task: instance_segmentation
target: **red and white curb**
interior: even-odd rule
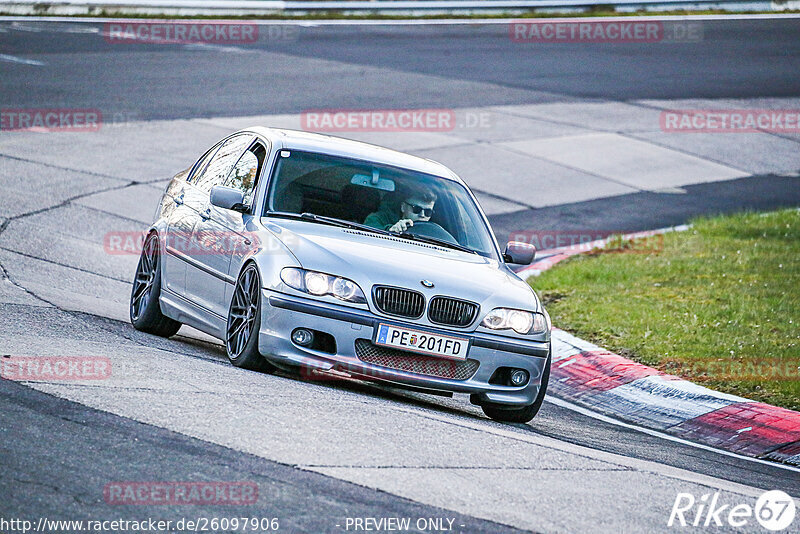
[[[800,413],[712,390],[620,356],[554,327],[551,335],[553,353],[549,393],[608,416],[695,442],[736,453],[800,466]],[[549,255],[519,272],[523,278],[537,275],[570,256],[590,250],[595,246],[589,248],[547,251]],[[635,234],[636,237],[686,229],[677,228]],[[592,245],[603,247],[605,240]]]

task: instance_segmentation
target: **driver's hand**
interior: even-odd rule
[[[389,228],[389,231],[398,233],[402,233],[412,226],[413,226],[414,222],[410,219],[402,219]]]

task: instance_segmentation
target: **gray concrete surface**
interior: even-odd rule
[[[91,355],[111,357],[113,377],[100,383],[28,384],[34,389],[96,409],[275,462],[315,472],[458,513],[527,530],[571,533],[595,524],[608,531],[660,530],[678,491],[701,493],[711,487],[725,490],[725,499],[752,499],[760,487],[772,487],[775,477],[767,467],[762,483],[741,484],[648,460],[632,460],[628,455],[605,452],[536,434],[536,423],[517,430],[489,422],[463,398],[409,404],[399,399],[371,394],[371,388],[323,383],[305,383],[283,377],[244,372],[227,365],[220,348],[203,349],[196,358],[183,355],[185,341],[159,341],[152,347],[151,336],[137,335],[137,343],[101,335],[86,339],[60,334],[57,343],[41,343],[39,335],[26,328],[1,334],[3,352],[16,356]],[[221,136],[242,124],[274,123],[269,117],[205,120],[196,131],[186,121],[134,123],[112,131],[70,136],[69,151],[88,155],[69,163],[77,168],[59,175],[60,190],[41,189],[53,197],[37,215],[12,214],[0,238],[0,262],[12,281],[59,309],[84,312],[125,322],[129,283],[138,256],[109,254],[102,248],[106,233],[140,231],[151,215],[166,174],[186,165],[209,144],[210,135]],[[426,149],[418,138],[415,152],[469,167],[464,178],[502,205],[499,215],[511,204],[557,205],[576,198],[596,199],[665,186],[660,167],[649,173],[630,173],[631,186],[623,187],[605,172],[587,173],[557,161],[540,161],[539,173],[524,172],[533,159],[519,154],[505,159],[504,143],[476,143],[477,157],[468,160],[456,149],[469,143],[448,144],[449,133],[426,138],[433,146]],[[59,134],[44,134],[54,140],[47,163],[32,163],[32,146],[43,134],[10,134],[0,142],[0,153],[29,160],[26,165],[47,169],[58,159]],[[730,169],[694,156],[682,158],[693,171],[680,182],[718,180],[720,169]],[[604,164],[624,171],[630,164],[630,152],[611,149],[618,135],[598,135],[595,142],[609,141]],[[162,154],[147,166],[170,166],[148,178],[129,148]],[[92,174],[117,162],[134,169],[135,182]],[[7,304],[44,304],[13,285],[0,295]],[[643,169],[651,152],[662,156],[667,150],[636,140]],[[380,139],[390,146],[403,146],[414,134],[395,133]],[[564,514],[564,503],[586,510],[585,515]],[[73,175],[79,188],[65,196],[62,190]],[[187,328],[182,339],[209,339]],[[33,316],[31,327],[38,331],[49,327]],[[85,188],[94,181],[104,183],[98,192]],[[620,498],[620,488],[628,488],[627,498]],[[641,494],[647,495],[648,506],[641,506]],[[295,115],[274,122],[298,121]],[[559,176],[554,188],[549,176]],[[571,175],[575,189],[566,186]],[[625,513],[638,505],[636,514]]]

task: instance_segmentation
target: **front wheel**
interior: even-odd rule
[[[164,315],[160,310],[159,297],[161,289],[160,248],[157,234],[151,234],[147,239],[143,247],[132,288],[129,308],[131,323],[138,330],[164,337],[169,337],[175,334],[181,327],[180,323]]]
[[[526,423],[532,420],[538,413],[544,400],[549,380],[551,358],[548,356],[543,372],[540,389],[535,400],[532,404],[519,408],[504,408],[499,405],[485,405],[481,407],[485,415],[494,420],[502,422],[513,423]]]
[[[228,316],[226,331],[226,352],[231,363],[238,367],[251,370],[272,372],[275,368],[259,353],[258,344],[261,310],[261,283],[259,274],[255,265],[250,262],[240,274],[236,284]]]

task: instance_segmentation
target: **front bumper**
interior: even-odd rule
[[[263,290],[259,351],[277,365],[299,366],[322,370],[339,370],[363,377],[439,392],[471,393],[471,401],[477,404],[489,403],[520,407],[533,403],[538,394],[544,369],[548,363],[549,342],[518,340],[490,334],[429,328],[405,321],[380,317],[368,311]],[[477,362],[477,370],[466,379],[454,379],[376,365],[359,359],[356,349],[356,340],[372,341],[374,332],[380,323],[468,338],[471,344],[467,358]],[[330,334],[336,340],[336,352],[331,353],[300,346],[292,342],[291,333],[297,328],[305,328]],[[499,367],[525,369],[530,375],[528,383],[518,387],[488,383]]]

